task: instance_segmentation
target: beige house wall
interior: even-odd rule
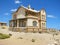
[[[37,19],[34,19],[31,18],[27,19],[27,26],[33,26],[33,21],[36,21],[37,22],[37,26],[39,29],[39,23]]]

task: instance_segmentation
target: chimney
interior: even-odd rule
[[[28,5],[28,9],[31,9],[31,7],[32,6]]]

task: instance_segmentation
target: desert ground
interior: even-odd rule
[[[60,44],[60,32],[58,35],[54,35],[50,33],[30,33],[20,32],[16,32],[8,31],[8,29],[2,29],[1,28],[0,33],[9,34],[9,33],[13,35],[9,38],[7,39],[0,39],[0,45],[60,45],[59,42]]]

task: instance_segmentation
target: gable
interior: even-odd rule
[[[21,8],[18,9],[17,14],[17,19],[20,18],[25,18],[25,9],[21,7]]]

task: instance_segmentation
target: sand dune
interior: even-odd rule
[[[59,45],[60,41],[60,34],[56,35],[55,34],[54,38],[52,34],[44,33],[39,34],[41,33],[29,33],[19,32],[15,32],[7,31],[7,34],[10,33],[13,35],[9,38],[7,39],[0,39],[0,45],[54,45],[56,43]],[[32,42],[32,39],[36,40],[34,41],[36,42]],[[59,42],[55,40],[58,39],[59,41]]]

